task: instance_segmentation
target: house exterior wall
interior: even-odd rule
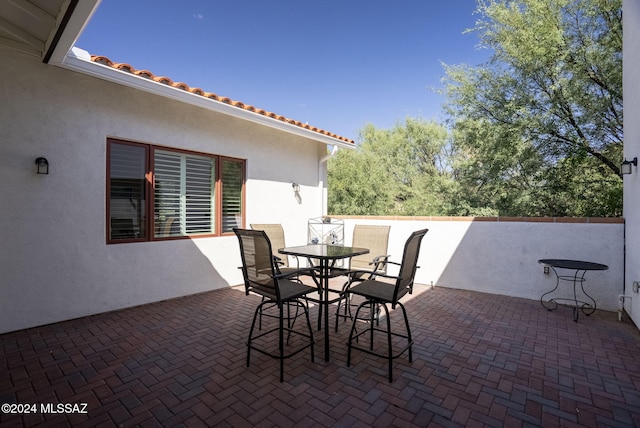
[[[594,219],[590,221],[573,219],[542,219],[456,218],[436,217],[419,219],[405,218],[339,217],[345,221],[345,241],[349,244],[352,238],[354,224],[371,224],[390,225],[389,251],[390,260],[400,262],[406,240],[413,231],[428,227],[429,231],[423,240],[415,279],[417,283],[539,300],[543,294],[555,288],[556,280],[552,272],[544,274],[543,266],[536,261],[547,258],[585,260],[605,264],[610,268],[605,271],[591,271],[586,273],[584,287],[588,294],[594,298],[599,309],[618,311],[618,296],[622,293],[624,273],[623,257],[624,249],[624,223],[618,219]],[[573,288],[571,284],[562,282],[553,297],[572,298]],[[396,273],[390,266],[390,273]]]
[[[319,159],[326,154],[326,145],[297,136],[41,63],[38,59],[10,50],[0,50],[0,98],[4,104],[0,110],[0,198],[0,333],[190,294],[241,283],[239,251],[236,236],[106,245],[106,138],[110,137],[246,159],[246,224],[275,222],[282,223],[292,244],[306,242],[306,219],[322,215],[324,178],[320,176]],[[50,175],[36,175],[34,161],[40,155],[50,161]],[[300,200],[296,199],[291,184],[295,181],[301,185]]]
[[[636,0],[623,0],[623,47],[624,51],[623,70],[624,128],[624,152],[626,159],[632,159],[640,156],[640,77],[638,73],[640,69],[640,3]],[[626,300],[625,308],[637,326],[640,326],[640,294],[633,291],[633,281],[640,281],[640,169],[634,166],[632,174],[624,176],[624,215],[626,224],[625,283],[625,294],[631,298]]]

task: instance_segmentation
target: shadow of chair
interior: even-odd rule
[[[310,293],[314,292],[315,288],[307,286],[297,281],[290,280],[290,275],[278,273],[272,257],[272,246],[266,233],[261,230],[234,229],[233,230],[239,240],[242,263],[242,269],[246,294],[254,293],[263,297],[262,301],[255,310],[247,342],[247,368],[250,363],[250,354],[253,350],[279,360],[280,364],[280,382],[284,381],[284,360],[310,347],[311,361],[314,362],[314,340],[307,306],[302,299]],[[277,317],[278,321],[277,326],[253,335],[258,314],[262,320],[262,312],[265,305],[273,305],[278,311]],[[278,350],[276,354],[265,345],[256,345],[255,341],[276,332],[278,333]],[[289,346],[289,339],[293,336],[301,336],[309,341],[292,349],[285,353],[285,344],[284,335],[286,331],[287,337],[286,345]],[[294,328],[299,309],[303,311],[306,321],[308,333]],[[291,315],[291,304],[296,306],[295,315]]]
[[[399,272],[398,276],[383,275],[379,274],[377,276],[395,279],[394,283],[384,282],[374,279],[367,279],[351,287],[348,292],[366,299],[358,306],[354,315],[348,341],[347,366],[351,364],[352,349],[356,349],[388,360],[389,367],[388,371],[389,383],[393,381],[392,369],[393,365],[393,359],[400,357],[407,350],[409,361],[412,362],[412,337],[406,310],[404,306],[399,300],[408,293],[412,293],[418,258],[422,239],[429,230],[424,229],[412,233],[405,244],[402,261],[399,265]],[[402,311],[406,330],[406,334],[392,332],[390,314],[387,305],[391,305],[392,310],[399,306]],[[366,329],[358,333],[357,328],[360,312],[365,307],[369,308],[370,318]],[[386,331],[374,323],[374,314],[378,304],[384,309],[386,324]],[[376,332],[386,334],[386,352],[374,350],[374,336]],[[393,348],[393,337],[407,340],[406,345],[394,353]],[[368,347],[353,343],[366,334],[370,334]],[[387,263],[397,265],[399,264],[388,261]]]

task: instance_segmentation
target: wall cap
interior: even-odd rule
[[[475,222],[514,222],[537,223],[560,223],[615,224],[625,224],[625,219],[621,217],[520,217],[500,216],[496,217],[450,216],[367,216],[345,215],[330,215],[330,217],[340,219],[363,220],[424,221]]]

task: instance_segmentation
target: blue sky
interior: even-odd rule
[[[433,91],[440,86],[444,71],[441,63],[478,65],[488,58],[489,52],[477,49],[478,35],[474,32],[463,34],[464,30],[474,27],[476,0],[272,0],[103,0],[76,45],[92,54],[108,56],[112,61],[128,63],[137,69],[146,69],[155,74],[292,118],[357,141],[358,130],[368,123],[387,129],[407,117],[442,120],[441,110],[442,98]]]

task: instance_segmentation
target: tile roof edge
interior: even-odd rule
[[[149,70],[143,69],[138,70],[127,63],[116,63],[106,56],[98,55],[90,55],[88,61],[98,64],[137,76],[161,84],[219,102],[256,114],[277,120],[286,123],[326,136],[333,138],[349,145],[355,146],[355,142],[347,138],[293,119],[246,104],[240,101],[230,99],[211,92],[207,92],[199,88],[191,87],[185,83],[181,82],[175,82],[168,77],[162,76],[157,76]]]

